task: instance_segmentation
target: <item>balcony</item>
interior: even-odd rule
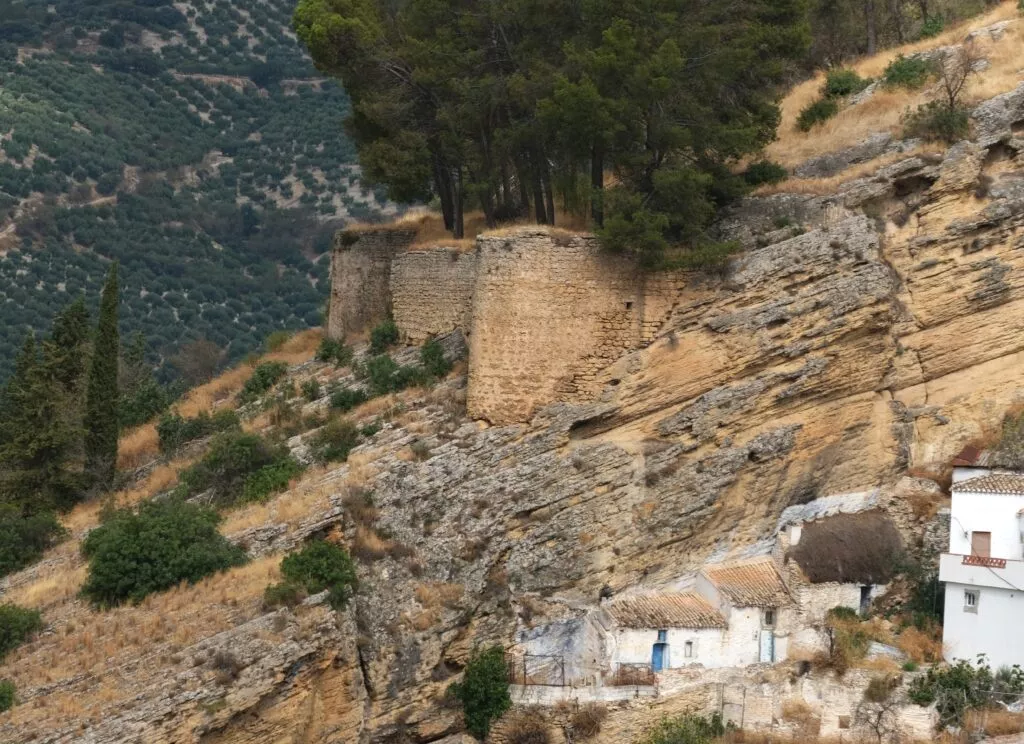
[[[974,586],[1024,591],[1024,561],[971,555],[951,554],[942,554],[940,558],[939,577],[941,581]]]

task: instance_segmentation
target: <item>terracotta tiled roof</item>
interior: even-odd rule
[[[952,484],[951,490],[955,492],[965,492],[999,494],[1024,494],[1024,475],[1011,473],[995,473],[987,475],[960,481]]]
[[[702,597],[694,593],[661,593],[663,594],[640,595],[617,600],[607,605],[607,610],[619,626],[626,628],[727,628],[726,620]]]
[[[725,563],[706,566],[702,573],[732,605],[740,607],[771,607],[789,604],[791,599],[773,560],[769,558],[759,558],[750,560]]]

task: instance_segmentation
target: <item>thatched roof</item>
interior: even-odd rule
[[[694,593],[660,593],[662,594],[640,595],[617,600],[607,605],[607,611],[620,627],[635,629],[692,628],[727,628],[726,620],[702,597]]]
[[[775,607],[789,604],[792,600],[773,560],[769,556],[754,559],[717,564],[705,566],[702,573],[734,607]]]
[[[879,510],[852,514],[841,514],[804,525],[798,544],[789,551],[789,558],[793,559],[812,583],[837,582],[841,583],[880,584],[888,583],[897,571],[897,565],[903,552],[902,540],[893,523]]]

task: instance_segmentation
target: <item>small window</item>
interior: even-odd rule
[[[764,614],[764,623],[765,627],[773,627],[775,624],[775,609],[765,609]]]
[[[631,310],[633,307],[633,302],[628,300],[625,304],[626,311],[627,310]]]
[[[667,630],[658,630],[657,641],[659,643],[667,643]]]
[[[979,593],[977,590],[966,590],[964,594],[964,611],[969,612],[977,612]]]
[[[845,715],[839,715],[838,718],[838,728],[842,730],[849,729],[851,724],[851,716]]]
[[[693,641],[686,641],[684,645],[684,656],[687,658],[691,658],[694,656],[693,651]]]

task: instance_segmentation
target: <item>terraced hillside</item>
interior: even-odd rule
[[[291,0],[169,2],[0,0],[0,299],[0,377],[4,377],[27,330],[44,326],[56,310],[84,289],[97,289],[110,259],[120,260],[126,284],[123,331],[144,331],[154,363],[164,361],[184,340],[205,337],[227,350],[227,359],[236,359],[257,347],[271,330],[319,325],[322,300],[326,293],[328,235],[342,219],[373,219],[383,203],[360,183],[354,150],[341,129],[348,99],[337,83],[319,78],[290,29]]]

